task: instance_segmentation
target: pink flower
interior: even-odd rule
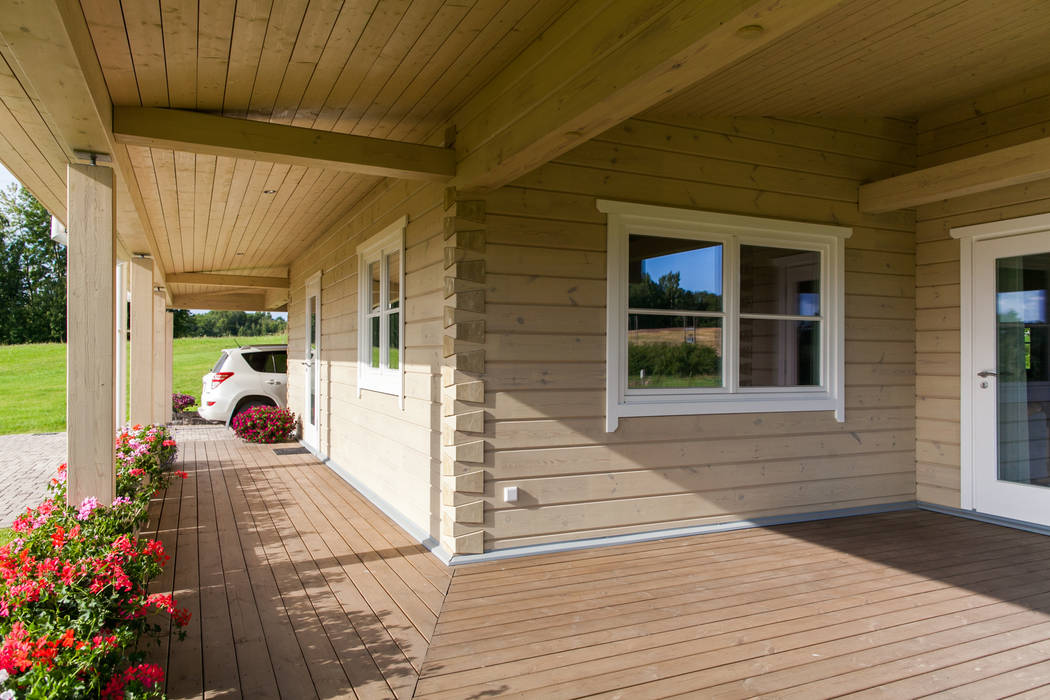
[[[79,507],[77,517],[78,520],[83,521],[87,519],[95,509],[97,509],[100,505],[96,497],[86,497]]]

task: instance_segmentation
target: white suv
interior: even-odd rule
[[[287,358],[287,345],[252,345],[233,349],[224,349],[219,360],[208,374],[204,375],[199,415],[207,420],[230,422],[235,415],[251,407],[263,405],[286,408]]]

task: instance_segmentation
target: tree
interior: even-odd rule
[[[66,249],[50,239],[50,215],[25,188],[13,186],[0,192],[0,307],[5,310],[0,316],[0,343],[63,342],[66,336]]]
[[[239,336],[243,337],[279,334],[286,332],[287,323],[284,319],[274,318],[267,312],[254,312],[215,310],[193,315],[188,310],[176,310],[173,322],[174,337],[202,337]]]

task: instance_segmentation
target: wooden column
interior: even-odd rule
[[[152,387],[153,333],[153,261],[147,258],[134,258],[131,262],[131,359],[129,424],[149,424],[153,419]]]
[[[115,385],[115,424],[119,428],[127,424],[127,374],[128,368],[127,345],[127,330],[128,320],[127,311],[129,264],[126,260],[116,265],[115,336],[116,373]]]
[[[67,379],[68,501],[75,504],[92,495],[105,504],[112,503],[115,491],[114,444],[115,422],[115,267],[115,214],[114,173],[110,168],[72,164],[67,167],[67,218],[69,237],[67,252]]]
[[[165,347],[164,351],[165,373],[165,396],[169,398],[166,403],[169,421],[171,416],[171,398],[173,390],[173,314],[169,312],[165,312]]]
[[[170,395],[165,396],[166,381],[165,376],[165,369],[166,365],[164,357],[165,345],[165,319],[166,299],[163,291],[153,291],[153,351],[151,372],[152,382],[152,415],[151,422],[157,424],[167,424],[170,419]]]

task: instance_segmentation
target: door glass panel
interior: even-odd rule
[[[996,259],[997,378],[998,462],[998,480],[1041,486],[1050,486],[1050,419],[1050,377],[1048,365],[1050,358],[1047,317],[1048,278],[1050,274],[1050,252]]]
[[[380,329],[381,321],[379,316],[374,316],[369,319],[370,327],[370,342],[371,356],[370,360],[372,368],[379,368],[381,359],[380,356],[381,340]]]
[[[315,425],[316,408],[316,379],[317,365],[316,361],[317,351],[317,319],[317,296],[309,296],[308,301],[308,321],[307,336],[308,348],[307,357],[308,363],[307,382],[308,386],[309,408],[307,416],[310,425]]]
[[[653,314],[629,314],[627,338],[628,346],[627,388],[634,389],[717,388],[723,386],[722,371],[722,318],[659,315]]]
[[[388,315],[389,344],[388,347],[388,369],[399,369],[399,331],[400,327],[399,320],[399,313],[395,312]]]
[[[387,255],[388,293],[388,309],[394,309],[398,308],[400,300],[400,253],[397,252]]]

